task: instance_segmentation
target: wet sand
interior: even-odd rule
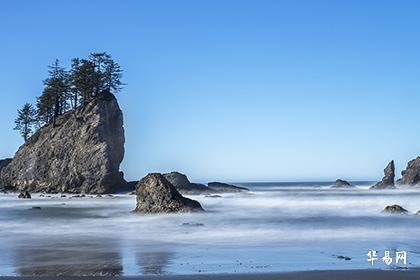
[[[281,280],[392,280],[416,280],[420,279],[420,270],[414,269],[416,270],[408,270],[404,271],[400,270],[346,270],[324,271],[314,271],[298,272],[284,273],[262,274],[211,274],[189,275],[163,275],[149,276],[117,277],[118,279],[127,280],[199,280]],[[111,277],[0,277],[1,280],[32,279],[46,279],[44,280],[55,279],[73,280],[80,279],[115,279]]]

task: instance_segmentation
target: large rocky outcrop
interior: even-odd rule
[[[354,186],[345,180],[339,179],[337,179],[331,187],[332,188],[342,189],[343,188],[353,188]]]
[[[124,155],[124,141],[123,116],[116,99],[111,93],[100,94],[83,108],[71,111],[58,118],[56,126],[48,125],[41,128],[23,145],[19,149],[10,163],[0,171],[0,184],[18,191],[45,192],[96,193],[113,193],[119,185],[123,183],[119,167]]]
[[[234,185],[218,182],[209,182],[208,185],[209,188],[214,191],[223,193],[224,192],[240,192],[249,191],[248,189],[243,187],[239,187]]]
[[[190,212],[203,211],[203,210],[199,202],[183,197],[169,181],[160,173],[151,173],[140,180],[136,187],[137,204],[134,212],[151,213],[159,213],[182,212]]]
[[[394,180],[395,176],[395,171],[394,162],[393,160],[388,163],[384,170],[384,176],[380,182],[379,182],[370,188],[372,189],[393,189],[395,188],[395,184]]]
[[[207,194],[212,193],[212,190],[210,189],[206,186],[202,184],[192,183],[189,180],[186,175],[175,171],[172,172],[164,174],[163,175],[180,193],[185,194]]]
[[[420,157],[416,157],[418,158],[412,160],[408,162],[406,169],[401,172],[402,178],[397,181],[398,184],[405,185],[409,185],[413,186],[416,185],[420,185]]]

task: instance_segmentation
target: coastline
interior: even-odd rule
[[[203,280],[207,279],[214,280],[327,280],[383,280],[411,280],[420,279],[420,269],[400,270],[388,270],[367,269],[363,270],[330,270],[308,271],[278,273],[256,274],[206,274],[184,275],[155,275],[111,277],[92,276],[70,277],[72,276],[48,277],[16,277],[0,276],[0,280],[17,279],[61,279],[68,280],[84,278],[85,279],[114,279],[114,278],[130,280]]]

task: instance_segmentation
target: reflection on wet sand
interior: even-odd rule
[[[138,252],[137,257],[138,263],[141,268],[141,273],[145,275],[151,275],[164,274],[168,273],[165,270],[170,263],[173,257],[173,253],[169,252]]]
[[[32,240],[24,244],[20,244],[15,248],[14,265],[17,275],[22,276],[94,276],[117,276],[122,275],[123,268],[121,255],[118,250],[118,246],[114,241],[106,240],[50,240],[46,241]]]

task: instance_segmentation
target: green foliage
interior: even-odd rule
[[[26,141],[27,137],[31,134],[36,124],[38,126],[52,123],[56,126],[56,121],[58,117],[71,109],[75,109],[80,106],[84,106],[102,92],[117,93],[121,91],[123,84],[121,80],[123,72],[119,64],[115,62],[109,54],[103,52],[101,53],[93,53],[86,59],[74,58],[71,63],[71,67],[69,71],[60,65],[58,58],[53,64],[49,66],[48,78],[44,80],[44,88],[41,95],[37,99],[36,110],[28,103],[20,110],[15,129],[20,130]],[[24,109],[30,111],[21,111]],[[28,114],[26,115],[20,115],[24,113]]]
[[[36,121],[36,111],[31,104],[27,103],[25,103],[22,107],[22,109],[18,110],[18,115],[16,119],[15,120],[15,126],[14,130],[19,130],[21,135],[24,139],[25,143],[26,142],[28,138],[29,138],[33,131],[33,127]]]
[[[52,122],[55,124],[57,117],[67,111],[69,108],[68,100],[70,96],[70,76],[68,72],[64,68],[59,65],[59,61],[55,59],[55,61],[49,68],[49,76],[44,82],[44,90],[42,95],[38,99],[38,113],[39,119],[46,123]]]

